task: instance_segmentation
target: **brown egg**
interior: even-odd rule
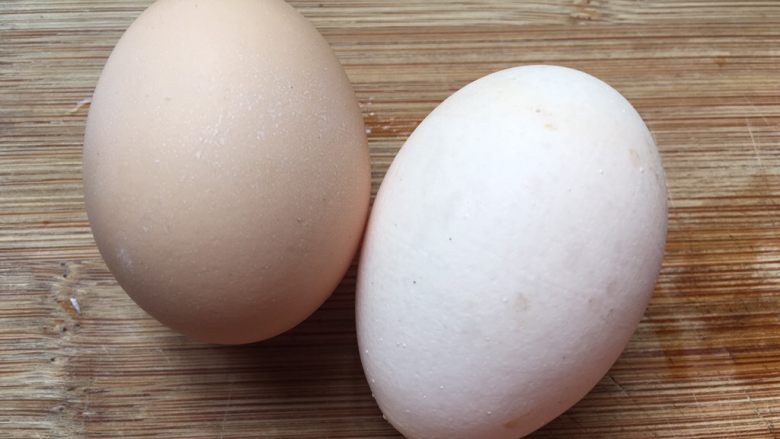
[[[160,0],[143,13],[122,36],[106,64],[94,94],[85,134],[83,174],[87,211],[96,242],[108,266],[126,292],[146,311],[168,326],[200,340],[218,343],[245,343],[269,338],[297,325],[323,303],[348,269],[362,234],[370,196],[369,158],[361,114],[348,78],[324,39],[306,19],[281,0]]]

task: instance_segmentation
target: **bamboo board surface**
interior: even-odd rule
[[[663,270],[645,317],[622,357],[584,400],[533,436],[537,438],[780,438],[780,3],[773,1],[605,1],[571,0],[512,2],[501,0],[463,1],[299,0],[290,2],[312,21],[330,42],[354,83],[370,133],[374,194],[395,152],[421,119],[450,93],[486,73],[519,64],[554,63],[582,69],[611,83],[637,107],[657,139],[667,171],[670,206],[669,236]],[[88,105],[77,105],[90,95],[106,57],[124,29],[151,2],[146,0],[1,0],[0,5],[0,438],[148,437],[153,438],[400,438],[382,419],[361,372],[354,329],[354,268],[322,309],[295,330],[264,343],[235,347],[216,347],[193,342],[166,329],[144,314],[118,287],[97,253],[84,212],[80,172],[82,137]]]

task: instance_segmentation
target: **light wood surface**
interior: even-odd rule
[[[664,266],[652,303],[626,351],[598,386],[580,403],[536,434],[536,438],[780,438],[780,4],[776,1],[511,1],[298,0],[291,3],[314,22],[333,46],[355,86],[368,124],[375,191],[393,156],[417,123],[445,97],[471,80],[498,69],[527,63],[555,63],[586,70],[615,86],[638,108],[656,137],[667,169],[670,204],[669,240]],[[80,175],[82,135],[88,107],[76,104],[89,97],[105,60],[124,28],[149,4],[148,0],[1,0],[0,5],[0,438],[148,437],[153,438],[395,438],[399,435],[383,421],[364,380],[357,354],[353,314],[354,268],[324,307],[296,330],[261,344],[237,347],[217,347],[195,343],[162,327],[133,304],[115,282],[97,253],[85,216]]]

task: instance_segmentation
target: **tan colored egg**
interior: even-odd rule
[[[265,339],[292,328],[313,312],[331,294],[352,261],[364,226],[370,192],[370,171],[364,128],[359,107],[345,72],[321,35],[306,19],[281,0],[160,0],[143,13],[123,35],[106,64],[94,94],[85,135],[83,176],[88,215],[98,247],[117,281],[140,306],[163,323],[198,340],[221,343],[243,343]]]

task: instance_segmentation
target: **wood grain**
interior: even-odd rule
[[[375,191],[393,156],[417,123],[441,100],[471,80],[498,69],[526,63],[556,63],[583,69],[611,83],[633,102],[656,136],[667,171],[670,202],[669,240],[662,274],[646,316],[623,355],[600,383],[583,401],[536,434],[536,438],[780,438],[780,65],[780,4],[775,1],[546,1],[510,2],[501,0],[463,1],[298,0],[290,2],[314,22],[333,46],[355,85],[369,129]],[[3,0],[0,4],[0,438],[148,437],[153,438],[395,438],[399,435],[383,421],[364,380],[356,350],[353,309],[354,269],[320,311],[294,331],[263,343],[239,347],[215,347],[195,343],[164,328],[140,311],[116,284],[99,257],[85,218],[80,177],[81,145],[87,106],[75,106],[90,95],[105,59],[126,26],[151,2],[147,0]]]

